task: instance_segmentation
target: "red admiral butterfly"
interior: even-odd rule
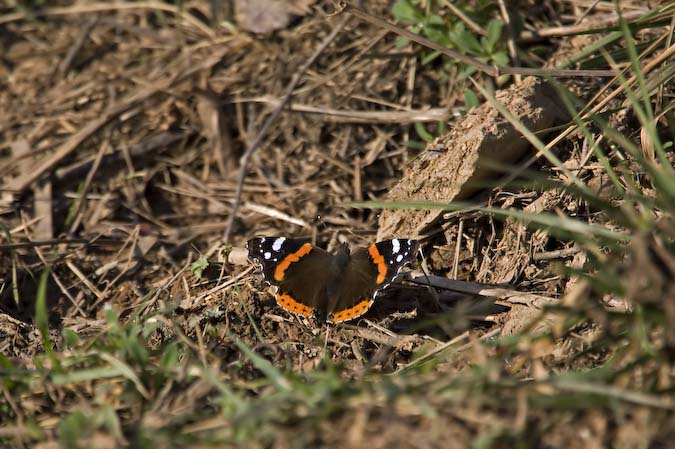
[[[420,244],[415,240],[395,239],[375,243],[366,248],[358,248],[352,253],[344,243],[334,255],[303,241],[281,237],[258,237],[247,241],[249,257],[260,263],[266,281],[276,287],[276,303],[287,311],[306,317],[315,314],[329,323],[339,323],[354,319],[366,313],[372,305],[377,294],[391,282],[405,264],[415,259]]]

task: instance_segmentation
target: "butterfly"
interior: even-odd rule
[[[277,304],[285,310],[306,317],[314,315],[329,323],[341,323],[360,317],[369,310],[378,294],[391,283],[404,265],[416,258],[420,242],[410,239],[395,239],[378,242],[364,248],[357,248],[352,252],[346,244],[341,245],[335,255],[301,240],[283,237],[256,237],[247,242],[248,256],[262,266],[263,278],[276,288],[275,296]]]

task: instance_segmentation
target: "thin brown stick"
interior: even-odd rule
[[[81,316],[85,317],[86,313],[82,309],[79,302],[73,297],[60,279],[58,275],[52,270],[50,275],[61,291],[69,300],[74,307],[80,314]],[[35,253],[42,262],[43,266],[47,267],[56,262],[53,258],[51,261],[48,260],[39,248],[35,247],[34,250]]]
[[[511,20],[504,0],[499,0],[498,2],[503,20],[506,27],[508,37],[507,44],[509,52],[512,62],[516,65],[520,65],[519,59],[517,53],[517,49],[515,43],[515,33],[512,21]],[[521,82],[522,80],[521,76],[517,73],[514,77],[516,82]]]
[[[574,24],[576,26],[580,24],[588,15],[591,11],[592,12],[601,0],[594,0],[593,4],[588,7],[577,19]]]
[[[402,372],[429,360],[443,352],[449,348],[470,337],[470,331],[465,331],[465,332],[442,344],[433,349],[417,359],[408,364],[403,366],[391,374],[392,375]],[[498,327],[488,332],[476,340],[467,344],[462,346],[461,348],[465,348],[477,342],[484,341],[498,334],[502,331],[502,327]]]
[[[453,275],[453,279],[457,279],[458,273],[459,260],[461,249],[461,244],[463,236],[464,220],[460,218],[457,233],[457,239],[456,241],[454,257],[452,271]]]
[[[395,33],[426,47],[439,52],[449,57],[453,58],[493,77],[498,77],[504,74],[531,76],[556,77],[611,77],[615,74],[610,70],[577,70],[555,69],[543,69],[519,67],[504,67],[492,66],[481,62],[474,58],[447,48],[437,43],[395,25],[387,21],[370,14],[347,2],[340,2],[341,12],[347,12],[365,21]]]
[[[600,20],[589,23],[567,26],[554,27],[533,31],[523,31],[518,38],[518,41],[527,43],[547,39],[553,37],[559,37],[578,34],[589,33],[595,31],[604,31],[618,26],[618,16],[614,15],[602,20]],[[623,14],[623,19],[630,23],[644,15],[647,11],[634,11]]]
[[[444,5],[455,15],[470,28],[476,33],[482,36],[486,36],[487,34],[485,30],[479,25],[469,17],[465,14],[457,7],[447,0],[443,0]]]
[[[321,107],[297,103],[294,103],[286,108],[287,112],[292,112],[321,115],[322,119],[334,123],[397,124],[405,124],[421,122],[436,122],[449,120],[452,116],[452,112],[446,108],[441,107],[437,108],[403,110],[397,111],[385,111],[347,110]],[[264,103],[276,107],[280,104],[282,100],[268,96],[261,96],[259,97],[242,98],[231,101],[230,103]]]
[[[250,144],[240,159],[240,170],[234,202],[223,237],[224,241],[228,243],[238,210],[242,201],[242,194],[248,166],[251,157],[259,147],[272,124],[276,121],[285,107],[289,102],[297,85],[304,74],[320,55],[335,38],[348,22],[349,18],[345,17],[320,44],[315,51],[299,69],[293,76],[287,87],[285,94],[277,106],[266,120],[255,138]]]
[[[73,239],[58,239],[42,240],[26,242],[18,242],[14,243],[0,244],[0,251],[24,248],[32,248],[46,246],[55,246],[64,244],[73,245],[119,245],[123,241],[106,238],[96,239],[83,239],[75,238]]]
[[[57,70],[59,77],[63,78],[69,70],[77,54],[79,53],[90,34],[98,22],[99,18],[97,15],[88,20],[73,44],[68,51],[65,58],[58,66]]]
[[[540,261],[547,260],[563,258],[573,256],[582,250],[578,247],[574,246],[574,247],[559,250],[537,253],[533,254],[532,259],[536,261]]]
[[[487,297],[493,297],[511,303],[523,304],[537,308],[542,308],[548,305],[560,303],[558,299],[550,297],[492,285],[448,279],[443,277],[430,275],[420,275],[409,280],[416,284],[441,288],[464,293]]]
[[[109,141],[106,139],[101,145],[91,168],[86,177],[82,188],[79,194],[76,205],[75,212],[73,215],[73,220],[69,228],[68,234],[72,235],[80,224],[81,220],[81,212],[86,200],[86,197],[91,184],[98,169],[105,153],[110,149]]]
[[[362,201],[363,197],[362,194],[361,165],[361,160],[359,156],[355,156],[353,163],[353,188],[355,201]]]

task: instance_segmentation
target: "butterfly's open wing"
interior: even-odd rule
[[[268,238],[260,237],[249,240],[247,244],[249,256],[261,264],[265,280],[277,288],[275,295],[277,304],[289,312],[304,316],[309,316],[316,311],[325,313],[325,293],[333,255],[324,250],[299,240],[277,237]]]
[[[327,322],[337,323],[352,320],[366,313],[372,305],[378,291],[386,287],[393,279],[404,265],[415,258],[418,250],[418,242],[414,240],[395,239],[376,243],[366,248],[359,248],[351,255],[349,263],[342,274],[342,281],[339,288],[333,298],[329,298]]]

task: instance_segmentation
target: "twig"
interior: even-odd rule
[[[73,220],[69,228],[68,234],[71,235],[75,232],[81,221],[81,214],[80,214],[85,203],[86,196],[95,175],[99,167],[104,155],[110,147],[108,139],[106,139],[101,145],[92,166],[89,171],[86,177],[82,188],[76,201],[75,213],[72,215]]]
[[[160,287],[155,290],[150,298],[145,302],[136,307],[135,312],[135,316],[142,316],[145,311],[149,308],[155,304],[161,294],[165,291],[172,287],[174,282],[182,276],[184,272],[191,268],[192,261],[191,256],[189,256],[186,264],[166,282],[163,282]]]
[[[244,207],[254,212],[268,216],[275,219],[284,221],[307,229],[311,229],[311,225],[304,220],[289,215],[273,208],[249,202],[247,202]]]
[[[423,285],[430,285],[434,287],[442,288],[465,293],[488,297],[493,297],[507,302],[527,305],[532,307],[539,308],[554,304],[560,304],[558,299],[526,292],[489,285],[448,279],[443,277],[430,275],[413,277],[410,281],[416,284]]]
[[[104,245],[118,245],[122,243],[122,241],[110,239],[76,239],[55,239],[35,241],[0,244],[0,251],[23,248],[31,248],[45,246],[55,246],[65,244]]]
[[[295,88],[304,74],[319,56],[335,38],[344,27],[349,19],[346,16],[332,31],[317,48],[314,52],[293,76],[288,86],[282,99],[275,109],[268,117],[261,128],[256,137],[250,144],[240,159],[240,170],[235,197],[230,216],[223,237],[224,241],[228,242],[238,211],[242,201],[242,194],[248,166],[250,159],[262,142],[262,140],[271,126],[277,119],[293,95]]]
[[[151,135],[136,143],[129,145],[127,149],[130,157],[141,157],[155,150],[159,151],[164,147],[168,147],[180,140],[185,138],[185,134],[178,132],[163,131],[157,134]],[[97,156],[95,155],[55,170],[56,181],[65,181],[75,179],[79,179],[90,171],[92,165],[95,161]],[[123,148],[116,148],[108,154],[104,156],[100,164],[109,169],[117,164],[125,157]]]
[[[606,31],[617,27],[619,18],[615,14],[603,20],[600,20],[590,23],[567,26],[554,27],[532,31],[522,31],[517,41],[527,43],[542,40],[552,37],[558,37],[577,34],[588,33],[598,30]],[[623,19],[629,22],[638,19],[646,13],[645,11],[635,11],[623,14]]]
[[[361,168],[362,170],[361,158],[358,156],[356,156],[353,161],[353,187],[354,197],[355,201],[363,201],[362,191]]]
[[[536,261],[539,261],[555,259],[569,257],[574,255],[580,252],[582,250],[578,247],[575,246],[570,248],[552,251],[537,253],[533,254],[532,259]]]
[[[407,343],[418,341],[420,338],[415,335],[390,335],[386,333],[374,330],[356,326],[342,324],[341,328],[353,330],[357,332],[361,338],[380,344],[390,346],[394,348],[398,348]]]
[[[451,118],[452,112],[444,107],[423,109],[415,109],[396,111],[380,111],[350,110],[319,107],[305,104],[295,103],[287,107],[286,111],[321,115],[325,116],[324,120],[335,123],[346,123],[405,124],[420,122],[431,122],[446,121]],[[250,102],[265,103],[270,105],[276,107],[282,102],[278,98],[266,96],[243,98],[231,101],[230,103],[241,103]]]
[[[508,48],[511,59],[515,65],[520,65],[516,47],[515,42],[515,33],[512,21],[511,20],[504,0],[498,0],[499,5],[501,14],[505,24],[507,31],[508,38],[507,43]],[[520,74],[516,74],[514,78],[517,83],[522,81]]]
[[[247,276],[257,268],[253,264],[240,273],[225,282],[214,287],[200,294],[191,300],[191,307],[194,307],[193,304],[210,295],[212,295],[226,289],[231,286],[236,284],[243,278]]]
[[[97,297],[99,301],[104,299],[104,295],[71,260],[67,260],[66,265],[81,282]]]
[[[52,178],[46,178],[35,186],[33,198],[34,208],[34,216],[41,219],[37,223],[34,229],[35,236],[39,239],[50,239],[54,237],[54,228],[53,224],[54,216],[54,205],[52,191]]]
[[[461,245],[463,234],[464,224],[464,220],[460,218],[457,233],[457,241],[456,241],[454,257],[452,271],[453,275],[453,279],[457,279],[458,275],[459,257],[460,257]]]
[[[429,360],[443,352],[449,348],[466,339],[470,336],[469,331],[465,331],[465,332],[447,342],[443,343],[417,359],[390,374],[393,375],[400,373]],[[503,328],[498,327],[481,336],[477,341],[484,341],[500,333]],[[474,342],[470,342],[458,349],[458,351],[470,346]]]
[[[97,15],[92,18],[90,18],[68,51],[65,58],[63,60],[58,66],[58,74],[62,79],[66,75],[76,55],[81,49],[90,33],[98,22],[99,18]]]
[[[468,16],[462,12],[459,8],[454,5],[448,0],[443,0],[444,5],[455,15],[477,34],[483,36],[487,35],[486,31],[479,25]]]
[[[61,291],[71,302],[75,309],[80,313],[82,317],[87,317],[86,313],[82,309],[78,301],[71,295],[69,291],[61,281],[53,269],[50,274],[50,275]],[[47,259],[39,249],[40,248],[35,247],[35,252],[38,257],[42,263],[45,267],[49,266],[53,263],[55,263],[55,260],[49,261]],[[17,280],[13,279],[14,283]]]
[[[504,67],[492,66],[481,62],[474,58],[447,48],[441,45],[370,14],[347,2],[341,2],[342,11],[347,12],[365,21],[405,37],[412,41],[441,53],[475,68],[493,77],[498,77],[504,74],[531,76],[568,77],[611,77],[615,74],[610,70],[576,70],[554,69],[542,69],[519,67]]]
[[[576,26],[580,24],[587,16],[591,11],[593,11],[598,4],[601,0],[594,0],[593,4],[588,7],[575,22],[574,25]]]

